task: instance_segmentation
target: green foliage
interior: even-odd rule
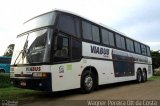
[[[152,61],[153,70],[154,69],[160,67],[160,55],[159,51],[151,51]]]
[[[152,76],[152,77],[147,80],[160,80],[160,76]]]
[[[10,75],[8,74],[0,74],[0,88],[4,88],[9,87],[11,86],[10,79]]]
[[[160,71],[156,71],[154,74],[154,76],[160,76]]]

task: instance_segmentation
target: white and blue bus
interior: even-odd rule
[[[10,71],[11,57],[9,56],[0,56],[0,73],[9,73]]]
[[[98,24],[88,19],[75,14],[70,12],[59,10],[56,10],[40,15],[31,19],[24,23],[24,31],[16,37],[17,38],[11,64],[11,69],[10,73],[12,82],[15,86],[22,88],[56,92],[56,91],[60,91],[79,88],[85,93],[89,93],[95,89],[100,85],[106,84],[126,81],[135,80],[139,83],[147,81],[147,77],[148,78],[152,76],[152,60],[150,54],[150,50],[149,46],[137,41],[132,39],[117,31],[100,24]]]

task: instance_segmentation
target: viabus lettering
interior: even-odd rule
[[[104,48],[100,47],[92,46],[91,44],[91,53],[103,55],[105,57],[109,55],[109,49]]]

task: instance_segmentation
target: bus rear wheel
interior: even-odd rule
[[[95,86],[95,75],[90,71],[86,71],[82,73],[81,82],[81,91],[84,93],[89,93],[94,90]]]
[[[137,83],[141,83],[142,81],[142,75],[140,70],[138,70],[137,75],[137,81],[136,79]]]
[[[147,80],[147,75],[145,71],[143,71],[142,74],[142,82],[146,82]]]

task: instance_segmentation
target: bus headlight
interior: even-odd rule
[[[34,78],[35,77],[43,77],[43,78],[47,77],[48,74],[46,73],[40,73],[36,72],[32,74]]]

